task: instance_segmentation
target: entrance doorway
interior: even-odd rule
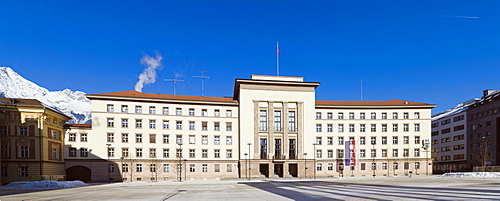
[[[79,180],[85,182],[90,182],[91,180],[91,171],[89,168],[82,166],[75,166],[68,168],[66,171],[67,179],[68,181]]]
[[[289,172],[292,177],[298,177],[298,164],[289,164]]]
[[[259,168],[260,174],[266,176],[264,177],[269,178],[269,164],[260,164]]]
[[[279,177],[283,177],[283,164],[274,164],[274,171],[275,175],[278,175]]]

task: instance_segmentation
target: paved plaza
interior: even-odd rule
[[[256,180],[249,181],[245,180],[219,181],[215,180],[198,180],[179,182],[166,181],[160,182],[140,182],[128,183],[94,184],[84,187],[67,189],[43,190],[0,189],[0,200],[92,200],[161,200],[256,200],[480,200],[500,200],[500,178],[444,178],[436,176],[415,176],[411,178],[405,177],[348,178],[312,179],[278,179]]]

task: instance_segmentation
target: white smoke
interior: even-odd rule
[[[163,59],[159,52],[156,52],[156,54],[155,58],[152,57],[148,55],[147,54],[143,56],[141,60],[141,64],[145,65],[146,67],[143,72],[139,75],[139,80],[136,84],[135,87],[135,91],[142,92],[142,89],[145,85],[154,83],[156,80],[156,70],[161,68],[161,60]]]

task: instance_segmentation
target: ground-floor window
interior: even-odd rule
[[[28,167],[26,166],[21,166],[19,170],[19,176],[22,177],[28,177]]]
[[[321,171],[322,169],[322,164],[321,163],[317,163],[316,165],[316,169],[317,171]]]

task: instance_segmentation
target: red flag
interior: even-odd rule
[[[277,55],[280,55],[280,50],[278,44],[277,45]]]

